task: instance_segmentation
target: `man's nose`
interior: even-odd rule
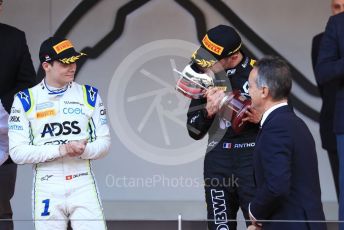
[[[71,71],[75,72],[76,70],[76,63],[72,63],[74,64],[70,64],[69,67],[69,71]]]

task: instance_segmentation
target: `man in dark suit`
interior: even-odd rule
[[[36,76],[27,44],[24,32],[8,25],[2,24],[0,22],[0,42],[1,46],[0,51],[0,98],[3,105],[7,112],[9,113],[11,108],[14,97],[14,94],[21,90],[35,85]],[[17,165],[13,163],[11,159],[8,159],[4,164],[0,166],[0,229],[2,230],[13,229],[13,221],[5,221],[2,219],[12,219],[12,211],[10,201],[14,193]],[[0,0],[0,10],[1,12],[3,0]]]
[[[322,147],[327,150],[330,163],[335,186],[338,200],[339,200],[339,163],[336,144],[336,137],[333,131],[333,117],[335,105],[335,98],[336,92],[338,85],[334,82],[329,82],[325,84],[320,85],[317,79],[316,79],[319,90],[322,100],[322,105],[320,113],[320,118],[319,122],[320,126],[320,134],[322,143]],[[323,32],[313,37],[312,43],[312,49],[311,51],[312,65],[314,72],[318,56],[320,43],[324,33]],[[332,14],[335,15],[344,11],[344,0],[331,0],[331,6]]]
[[[291,89],[292,83],[290,70],[286,62],[276,57],[266,57],[257,62],[249,77],[249,93],[252,99],[252,106],[262,113],[261,130],[257,137],[254,154],[254,170],[257,189],[255,196],[249,206],[250,217],[254,225],[263,226],[264,230],[276,229],[283,230],[295,229],[300,230],[321,230],[326,229],[325,222],[315,222],[325,220],[322,206],[317,157],[314,140],[307,126],[293,111],[287,104],[287,99]]]
[[[318,60],[316,67],[316,76],[320,85],[324,85],[330,83],[336,84],[338,86],[336,89],[336,95],[334,117],[333,125],[336,136],[337,144],[337,148],[339,159],[339,187],[340,192],[339,199],[339,220],[344,221],[344,169],[344,25],[344,12],[336,15],[331,16],[327,24],[326,29],[320,44]],[[344,230],[344,224],[340,224],[340,230]]]

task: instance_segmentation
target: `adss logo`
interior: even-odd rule
[[[81,131],[81,129],[76,125],[80,123],[78,121],[74,121],[70,122],[71,121],[66,121],[61,124],[62,123],[51,123],[45,124],[44,129],[43,127],[43,131],[41,134],[42,139],[48,132],[50,135],[51,136],[56,136],[74,134],[79,134]]]

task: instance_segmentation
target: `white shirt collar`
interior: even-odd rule
[[[279,103],[273,106],[266,111],[264,113],[261,120],[260,125],[262,128],[263,124],[270,113],[274,111],[276,109],[283,106],[288,105],[287,102],[281,102],[283,103]]]

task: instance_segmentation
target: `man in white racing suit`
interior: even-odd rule
[[[107,154],[110,144],[110,135],[106,117],[106,111],[96,88],[86,85],[80,85],[73,82],[76,69],[76,61],[85,54],[76,52],[72,44],[69,40],[55,37],[51,37],[42,43],[40,50],[40,60],[45,73],[45,77],[42,82],[32,88],[21,91],[15,96],[9,119],[9,147],[10,156],[16,164],[34,164],[33,199],[33,216],[36,229],[67,229],[68,218],[74,230],[83,229],[106,229],[106,224],[104,218],[101,202],[92,170],[90,161],[101,158]]]

